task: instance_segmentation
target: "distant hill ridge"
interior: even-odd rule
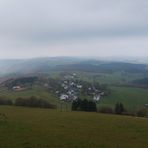
[[[118,71],[123,71],[132,73],[133,72],[147,72],[147,65],[143,64],[137,64],[122,62],[112,62],[106,61],[108,62],[91,59],[80,58],[66,57],[54,57],[52,58],[40,58],[17,60],[0,60],[0,75],[17,74],[22,74],[41,73],[47,73],[53,71],[58,71],[62,70],[67,71],[78,71],[91,72],[110,73]]]
[[[7,74],[11,74],[15,73],[20,74],[25,74],[37,72],[49,72],[50,70],[51,69],[57,65],[62,64],[66,64],[77,63],[77,61],[81,61],[80,59],[76,58],[60,57],[56,57],[54,58],[38,58],[28,59],[8,60],[0,60],[0,74],[2,75]]]
[[[119,71],[123,71],[131,73],[147,72],[148,71],[147,69],[147,65],[143,64],[136,64],[120,62],[109,62],[93,61],[84,61],[86,62],[82,62],[77,64],[65,65],[61,65],[57,66],[57,69],[70,70],[82,71],[89,72],[107,73],[110,73]]]

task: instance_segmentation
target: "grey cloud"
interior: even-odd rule
[[[32,46],[38,50],[38,56],[41,49],[57,44],[65,44],[65,46],[71,42],[73,46],[69,47],[74,50],[75,43],[80,51],[82,47],[78,46],[78,42],[83,42],[89,40],[93,42],[89,46],[94,48],[93,41],[94,40],[99,42],[100,38],[101,38],[107,41],[103,44],[107,44],[108,38],[113,39],[120,38],[120,40],[124,40],[129,37],[133,38],[135,37],[144,39],[148,37],[148,0],[83,0],[18,0],[0,0],[0,51],[7,50],[12,50],[16,49],[25,50],[23,49],[33,50]],[[107,50],[112,50],[111,48]]]

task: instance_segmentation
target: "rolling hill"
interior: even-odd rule
[[[147,65],[145,64],[140,64],[121,62],[110,62],[91,59],[76,58],[70,57],[54,57],[52,58],[40,58],[17,60],[0,60],[0,75],[13,75],[18,74],[16,75],[26,74],[45,73],[49,73],[55,71],[75,71],[86,72],[105,73],[112,73],[122,71],[130,73],[148,73]]]

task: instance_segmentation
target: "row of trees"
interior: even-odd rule
[[[1,98],[0,99],[0,105],[12,105],[13,104],[12,100]]]
[[[72,104],[72,110],[83,111],[97,111],[96,103],[93,101],[85,99],[84,100],[78,99],[76,100],[74,100]],[[126,110],[125,109],[122,103],[116,103],[114,111],[113,112],[112,108],[108,107],[101,108],[99,111],[103,113],[111,113],[120,114],[124,114],[122,113]]]
[[[55,109],[56,107],[56,106],[50,103],[46,100],[40,99],[34,96],[27,98],[17,98],[17,99],[13,101],[9,99],[1,98],[0,99],[0,105],[13,105],[17,106],[32,107],[46,108],[50,108]],[[144,108],[142,108],[138,110],[133,113],[134,112],[129,112],[125,109],[123,104],[121,103],[116,103],[115,106],[114,110],[110,107],[103,107],[99,108],[99,112],[103,113],[114,114],[112,113],[123,115],[129,115],[143,117],[147,117],[148,115],[148,109]],[[96,103],[94,101],[83,99],[85,100],[76,99],[78,100],[74,100],[72,104],[72,110],[76,111],[80,111],[95,112],[97,111]]]
[[[116,103],[114,109],[113,109],[110,107],[105,107],[99,108],[99,110],[98,111],[102,113],[114,114],[125,115],[129,115],[141,117],[147,117],[148,113],[148,110],[146,108],[142,108],[136,111],[135,112],[135,113],[127,111],[122,103]],[[90,100],[85,100],[87,99],[82,100],[78,99],[74,101],[73,100],[72,106],[72,110],[77,111],[83,111],[96,112],[97,110],[96,103]]]
[[[84,100],[76,99],[78,100],[74,100],[72,104],[72,110],[81,111],[88,111],[93,112],[97,111],[96,103],[93,101],[85,99]]]
[[[18,106],[33,107],[48,108],[52,108],[52,109],[56,108],[56,106],[52,104],[45,100],[37,98],[38,97],[33,96],[32,97],[26,98],[18,98],[14,101],[8,99],[4,99],[0,98],[0,105],[13,105]]]
[[[107,107],[101,107],[99,110],[99,112],[104,113],[112,114],[127,115],[133,116],[144,117],[148,117],[148,109],[146,108],[141,108],[137,110],[133,111],[127,111],[122,103],[116,103],[115,106],[115,108],[113,109],[110,107],[105,106]]]
[[[96,103],[93,101],[85,99],[84,100],[78,99],[76,100],[74,100],[72,104],[72,110],[83,111],[97,111]],[[99,110],[100,112],[104,113],[108,113],[123,114],[125,111],[125,109],[122,103],[116,103],[114,111],[113,110],[112,108],[108,107],[104,107]]]

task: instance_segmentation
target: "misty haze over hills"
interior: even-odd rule
[[[72,57],[44,57],[46,58],[42,58],[22,59],[10,59],[0,60],[0,73],[2,77],[2,75],[15,74],[21,74],[44,73],[48,73],[57,70],[71,70],[69,69],[78,70],[83,69],[85,65],[88,70],[93,72],[93,69],[92,65],[97,67],[94,68],[95,69],[102,69],[106,66],[105,70],[106,69],[110,69],[112,68],[110,67],[107,67],[107,65],[104,65],[100,67],[95,66],[97,65],[103,64],[105,63],[115,65],[118,63],[118,66],[120,67],[119,65],[122,64],[121,68],[125,68],[123,67],[123,63],[126,68],[127,67],[130,65],[126,64],[126,66],[124,63],[128,63],[133,66],[141,66],[141,72],[143,71],[142,69],[148,64],[148,60],[145,58],[144,58],[122,57],[117,58],[117,57],[97,58],[92,58]],[[115,68],[115,66],[112,67],[113,68]],[[82,69],[81,67],[82,65]]]

